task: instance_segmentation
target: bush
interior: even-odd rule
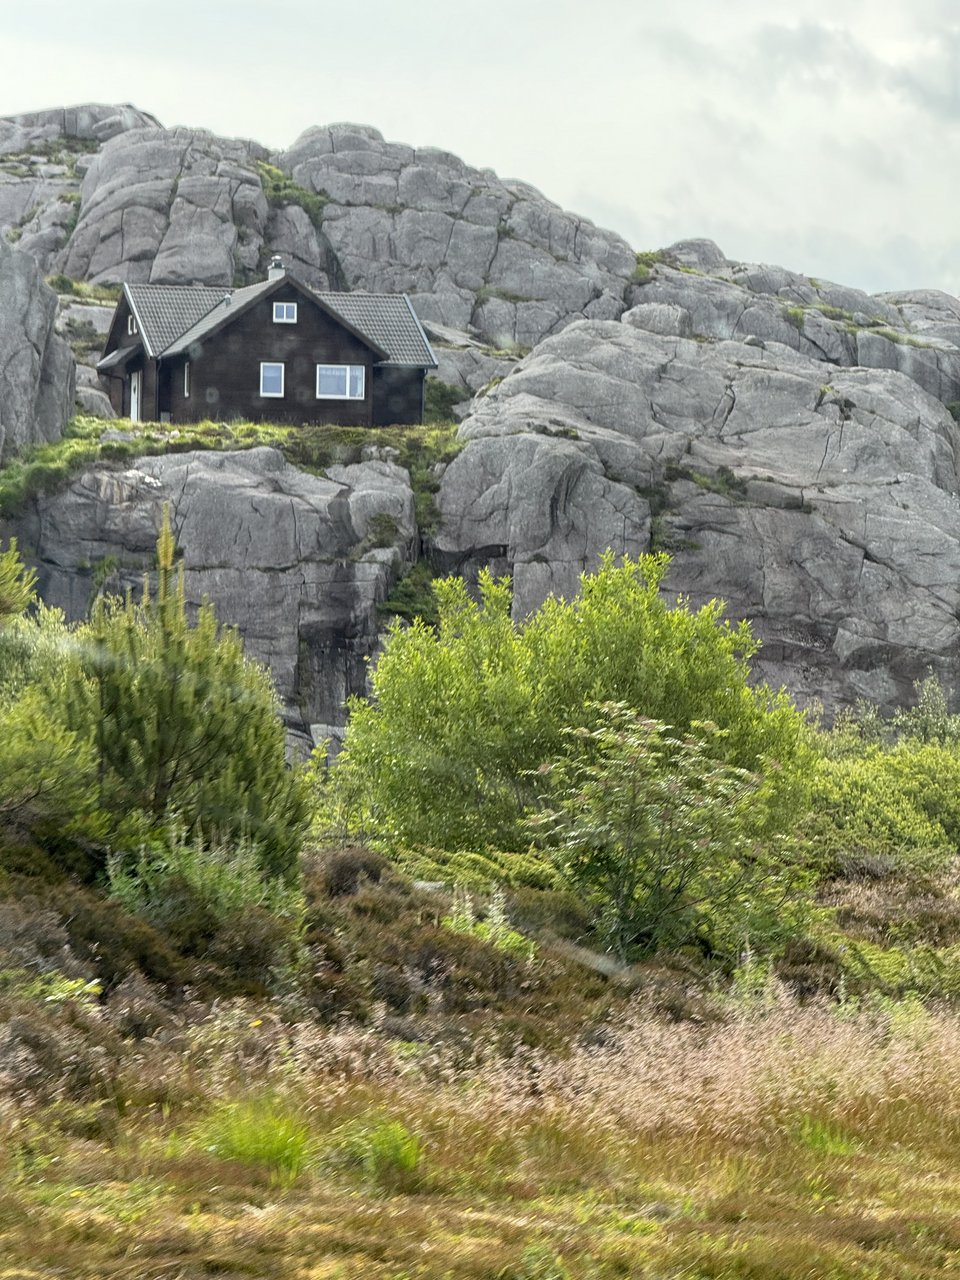
[[[589,703],[615,699],[685,731],[694,720],[711,720],[724,732],[716,746],[727,763],[750,770],[769,763],[771,782],[763,797],[770,828],[790,822],[804,796],[807,749],[802,719],[785,697],[749,684],[749,659],[758,648],[746,622],[735,626],[723,621],[715,601],[696,612],[664,604],[659,591],[668,562],[662,555],[617,563],[609,552],[596,574],[582,576],[580,594],[572,603],[553,598],[522,624],[512,622],[510,584],[481,573],[477,603],[461,579],[436,582],[439,626],[393,624],[372,678],[373,702],[353,701],[343,750],[329,775],[329,796],[350,830],[372,832],[398,846],[432,846],[448,850],[495,848],[518,852],[528,843],[522,820],[543,787],[535,771],[544,762],[559,757],[568,743],[563,728],[590,723]]]
[[[878,745],[867,745],[858,753],[819,761],[814,770],[811,815],[806,831],[814,858],[824,874],[847,873],[866,863],[872,863],[879,874],[930,875],[941,869],[960,846],[960,752],[955,745],[907,739],[888,749]]]
[[[761,947],[797,933],[804,919],[806,880],[782,841],[768,847],[762,842],[767,780],[719,761],[714,744],[718,734],[713,726],[702,725],[680,738],[659,722],[646,719],[619,704],[607,704],[597,709],[602,721],[597,728],[570,732],[576,748],[543,771],[549,780],[548,807],[529,822],[547,843],[565,880],[592,906],[603,938],[622,961],[669,948],[696,946],[734,959],[746,939]]]

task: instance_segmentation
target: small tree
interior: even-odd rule
[[[725,732],[709,745],[719,758],[748,771],[779,762],[763,798],[769,827],[786,826],[804,797],[807,749],[804,722],[786,697],[750,683],[749,659],[759,646],[746,623],[728,624],[717,601],[693,612],[681,602],[672,607],[660,595],[667,557],[647,556],[618,563],[608,552],[596,573],[582,576],[580,593],[572,602],[550,597],[534,615],[519,624],[511,618],[511,583],[481,573],[477,601],[460,578],[434,583],[439,619],[437,626],[393,624],[373,677],[373,700],[353,700],[344,749],[330,773],[330,791],[340,818],[349,813],[347,826],[402,843],[455,849],[493,847],[520,851],[528,841],[522,820],[540,794],[539,764],[560,757],[571,743],[563,728],[593,724],[592,705],[615,699],[684,731],[696,720],[711,720]]]
[[[267,872],[288,877],[294,869],[306,818],[306,803],[300,776],[286,767],[284,734],[277,698],[267,672],[246,658],[236,631],[219,628],[211,603],[202,603],[194,626],[187,617],[182,568],[174,570],[174,542],[166,513],[158,543],[158,580],[154,595],[145,582],[140,602],[98,599],[88,625],[78,631],[76,651],[64,693],[64,719],[70,728],[86,736],[94,755],[98,804],[112,816],[114,830],[121,830],[132,816],[157,829],[173,811],[189,826],[226,839],[246,834],[256,845]]]
[[[735,953],[747,937],[756,942],[789,932],[796,922],[805,880],[778,842],[775,857],[757,838],[757,819],[766,783],[761,777],[717,760],[716,743],[723,735],[711,724],[694,724],[688,734],[675,735],[666,724],[642,717],[619,703],[598,707],[599,725],[569,731],[576,749],[539,772],[548,779],[549,805],[528,824],[543,837],[565,879],[590,902],[609,946],[623,960],[686,945]]]

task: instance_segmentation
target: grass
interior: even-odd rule
[[[306,1166],[309,1152],[309,1126],[290,1101],[258,1095],[238,1101],[220,1103],[201,1121],[192,1134],[192,1142],[220,1159],[265,1168],[276,1185],[289,1186],[302,1174]]]
[[[293,464],[318,474],[331,465],[360,462],[364,449],[370,446],[395,449],[398,463],[410,472],[420,530],[426,532],[436,526],[437,514],[433,498],[439,487],[436,466],[451,460],[460,450],[455,423],[371,428],[328,426],[283,427],[268,424],[204,422],[179,426],[151,423],[132,423],[122,420],[108,424],[111,432],[120,431],[130,439],[103,439],[106,427],[102,420],[78,416],[70,423],[61,441],[32,448],[0,468],[0,517],[14,516],[33,495],[61,490],[73,477],[93,465],[127,464],[136,457],[194,450],[245,449],[267,444],[280,449]]]
[[[57,273],[46,277],[46,283],[61,296],[68,296],[84,302],[104,304],[115,303],[122,290],[122,285],[94,285],[74,279],[62,273]]]
[[[668,261],[664,251],[636,251],[636,264],[631,279],[634,284],[644,284],[651,278],[652,270],[656,265]]]
[[[737,1014],[722,1024],[678,1027],[635,1009],[605,1046],[576,1047],[563,1059],[498,1060],[468,1068],[370,1031],[328,1030],[222,1009],[198,1034],[141,1044],[129,1069],[164,1085],[165,1103],[127,1095],[108,1132],[80,1137],[81,1118],[63,1104],[4,1111],[0,1195],[0,1245],[6,1270],[44,1280],[64,1273],[85,1280],[183,1274],[442,1280],[609,1280],[627,1276],[727,1280],[920,1280],[952,1273],[960,1245],[960,1027],[952,1015],[934,1014],[931,1036],[920,1046],[882,1021],[783,1004],[764,1014]]]

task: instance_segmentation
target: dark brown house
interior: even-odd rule
[[[293,424],[324,423],[371,425],[418,423],[423,419],[425,375],[438,363],[407,295],[315,292],[297,280],[275,258],[266,282],[230,290],[206,287],[124,284],[98,369],[108,383],[111,402],[118,415],[137,420],[192,422],[206,419],[264,421]]]

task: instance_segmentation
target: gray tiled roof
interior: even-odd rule
[[[162,353],[187,329],[219,303],[227,290],[202,286],[176,286],[141,284],[126,284],[125,290],[133,307],[148,354],[154,357]]]
[[[265,292],[273,285],[274,281],[264,281],[254,285],[228,290],[219,290],[213,306],[207,313],[200,316],[186,329],[180,331],[164,350],[164,355],[175,355],[186,351],[191,344],[196,342],[223,320],[231,308],[237,308],[256,299],[257,295]],[[229,309],[225,303],[225,297],[229,297]]]
[[[131,284],[125,286],[138,320],[142,337],[151,357],[180,354],[226,319],[225,297],[230,296],[229,307],[239,309],[272,289],[276,281],[267,280],[244,288],[231,289],[190,286]],[[309,290],[330,310],[387,354],[390,365],[434,368],[438,363],[407,296],[349,292],[339,293]]]
[[[424,332],[406,295],[390,295],[355,292],[336,293],[315,291],[323,303],[340,315],[355,328],[369,337],[389,355],[389,364],[419,367],[437,367],[437,361]]]

